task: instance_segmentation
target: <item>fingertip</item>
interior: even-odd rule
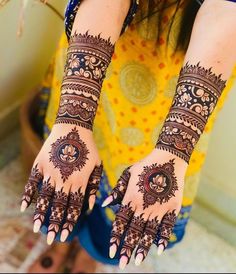
[[[89,199],[89,210],[92,211],[95,204],[96,198],[96,196],[95,195],[91,195]]]
[[[128,258],[125,256],[123,256],[120,258],[119,267],[121,270],[124,270],[128,262]]]
[[[135,261],[135,265],[138,266],[142,263],[143,259],[143,255],[140,253],[136,256]]]
[[[109,205],[113,200],[113,199],[112,195],[111,195],[107,197],[104,201],[101,206],[104,208],[105,207]]]
[[[48,233],[47,238],[47,244],[50,245],[53,243],[55,237],[55,233],[52,231]]]
[[[60,241],[63,242],[65,242],[69,234],[69,233],[67,229],[63,229],[61,233]]]
[[[26,201],[22,201],[20,209],[21,213],[23,213],[26,209],[28,206],[27,202]]]
[[[109,252],[109,257],[112,259],[115,257],[117,249],[115,244],[114,244],[110,247]]]
[[[161,246],[158,246],[157,255],[160,256],[163,254],[164,250],[164,249],[163,245],[159,245]]]
[[[41,223],[42,224],[40,220],[36,220],[34,223],[33,230],[34,233],[38,233],[41,227]]]

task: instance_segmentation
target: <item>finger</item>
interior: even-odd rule
[[[130,223],[128,230],[127,230],[123,245],[121,250],[119,267],[123,270],[125,267],[129,262],[133,251],[139,242],[144,230],[146,221],[143,217],[143,214],[139,215],[134,215]]]
[[[149,220],[147,221],[143,235],[139,242],[138,248],[137,248],[135,256],[135,263],[138,267],[141,263],[146,257],[147,256],[151,246],[153,243],[158,233],[158,228],[160,223],[157,216],[151,220]]]
[[[35,194],[37,190],[38,184],[42,181],[43,177],[40,171],[39,172],[38,164],[36,164],[32,169],[27,183],[25,186],[24,194],[23,195],[21,205],[21,212],[24,212],[26,208],[30,205]]]
[[[83,203],[84,199],[84,195],[81,190],[81,188],[79,188],[79,190],[75,192],[71,192],[69,197],[69,201],[68,203],[66,220],[64,224],[62,229],[60,241],[65,242],[70,233],[72,232],[77,221],[81,213]]]
[[[174,210],[171,212],[167,212],[164,216],[161,223],[160,228],[159,236],[159,240],[157,244],[158,250],[157,252],[159,256],[163,253],[167,246],[170,238],[172,234],[173,229],[177,219],[176,211]]]
[[[50,245],[51,245],[60,229],[64,216],[68,200],[68,193],[66,193],[62,188],[59,190],[55,191],[54,198],[51,208],[51,214],[49,219],[49,223],[47,239],[47,243]]]
[[[103,169],[103,165],[102,164],[100,165],[95,167],[93,171],[90,176],[87,187],[86,192],[87,192],[89,196],[88,199],[89,205],[89,209],[92,210],[94,206],[95,203],[97,190],[98,190],[101,179]]]
[[[113,222],[113,226],[111,234],[110,245],[109,254],[110,258],[114,258],[118,249],[118,248],[120,245],[121,239],[127,227],[127,226],[131,219],[134,213],[130,204],[132,203],[128,203],[127,205],[121,205],[119,212],[116,215],[115,221]]]
[[[131,175],[130,172],[130,167],[129,167],[125,169],[119,179],[116,186],[112,191],[110,195],[106,198],[102,205],[102,207],[108,206],[109,204],[112,205],[120,204],[123,199],[124,196],[127,189],[128,183]]]
[[[33,230],[36,234],[39,231],[45,219],[45,216],[49,207],[50,202],[54,192],[54,186],[51,185],[50,181],[50,177],[46,180],[44,180],[36,203],[36,207],[34,215],[34,226]]]

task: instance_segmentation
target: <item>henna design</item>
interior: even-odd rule
[[[130,172],[130,168],[132,167],[129,167],[125,169],[122,174],[118,180],[116,187],[113,189],[110,195],[111,195],[113,199],[110,205],[115,205],[121,203],[122,200],[124,196],[127,189],[128,183],[131,175]]]
[[[167,246],[173,230],[173,228],[176,222],[177,218],[177,216],[175,210],[171,211],[173,212],[168,212],[163,218],[161,224],[159,234],[159,238],[160,238],[157,245],[158,245],[158,247],[162,246],[163,250],[165,250]]]
[[[26,202],[27,206],[28,207],[31,203],[36,192],[37,192],[38,184],[42,181],[43,177],[43,175],[39,172],[38,165],[37,163],[32,169],[27,183],[25,186],[25,188],[24,193],[22,198],[22,202]]]
[[[42,185],[42,187],[40,191],[39,196],[37,200],[36,207],[34,215],[34,222],[39,221],[40,221],[40,223],[39,228],[43,224],[47,210],[48,210],[49,204],[54,193],[54,188],[50,183],[50,178],[49,176],[48,180],[44,181]]]
[[[120,257],[125,256],[127,259],[127,264],[128,264],[131,257],[132,253],[139,241],[143,233],[143,232],[145,225],[145,221],[143,217],[143,214],[139,215],[141,216],[134,216],[132,219],[128,229],[125,237],[123,246],[121,250]]]
[[[114,50],[114,46],[110,41],[110,39],[106,40],[99,35],[95,36],[89,35],[87,31],[85,34],[76,34],[71,37],[67,55],[67,60],[65,68],[65,73],[62,86],[62,90],[59,109],[57,114],[56,123],[66,123],[78,125],[86,128],[92,130],[93,122],[95,117],[103,81]]]
[[[116,215],[115,221],[113,222],[113,226],[111,234],[110,247],[114,247],[116,252],[120,244],[123,233],[124,233],[127,226],[134,213],[131,207],[130,203],[126,204],[128,205],[121,205],[119,212]]]
[[[213,73],[211,69],[206,69],[199,64],[195,65],[191,65],[187,63],[181,70],[175,95],[170,111],[167,117],[156,145],[157,148],[171,152],[181,158],[188,163],[194,148],[202,133],[209,117],[213,111],[222,92],[225,86],[226,82],[221,79],[221,75],[218,76]]]
[[[51,209],[51,213],[50,218],[49,217],[50,223],[48,229],[48,233],[50,232],[54,232],[55,236],[54,234],[54,238],[59,231],[60,226],[64,217],[65,210],[67,205],[68,196],[64,191],[63,193],[62,189],[59,191],[55,191],[54,199],[52,205]]]
[[[51,145],[50,158],[50,162],[53,162],[55,168],[59,168],[63,182],[65,182],[72,173],[78,170],[80,171],[84,166],[86,162],[89,151],[88,150],[85,143],[81,140],[77,129],[75,128],[65,136],[59,138],[56,142]]]
[[[139,192],[143,193],[143,209],[147,208],[148,206],[153,205],[157,202],[161,204],[169,201],[173,197],[175,196],[175,193],[178,189],[177,180],[174,171],[174,158],[168,162],[162,165],[153,164],[150,166],[145,166],[143,172],[139,176],[139,180],[137,184],[139,188]]]
[[[157,235],[158,231],[159,224],[158,217],[156,217],[151,220],[148,220],[146,225],[144,233],[139,243],[138,247],[136,251],[135,257],[139,256],[137,255],[141,256],[141,261],[143,261],[146,257],[150,249],[150,248],[154,241]]]
[[[69,235],[72,232],[75,225],[81,213],[84,197],[83,193],[82,192],[80,187],[78,191],[73,193],[72,191],[70,194],[69,201],[67,211],[67,215],[65,224],[63,226],[62,230],[66,229],[68,232]]]
[[[89,196],[96,195],[97,190],[98,190],[102,174],[103,170],[103,165],[101,164],[100,166],[96,166],[90,176],[88,183],[87,188],[86,190]]]

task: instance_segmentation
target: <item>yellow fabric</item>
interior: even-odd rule
[[[120,38],[116,45],[116,50],[103,85],[99,108],[98,109],[94,127],[94,135],[104,166],[110,184],[113,187],[124,168],[139,160],[151,152],[156,142],[159,133],[165,118],[169,110],[174,94],[179,72],[184,58],[184,53],[179,51],[174,54],[174,50],[176,38],[178,31],[178,24],[181,14],[178,14],[171,32],[168,47],[166,47],[167,33],[169,19],[173,13],[173,9],[168,9],[167,15],[163,21],[162,27],[163,31],[159,40],[156,44],[156,38],[149,36],[152,31],[149,24],[147,30],[147,22],[144,21],[141,26],[137,27],[133,25]],[[187,172],[186,179],[183,206],[191,205],[194,199],[199,181],[201,168],[204,162],[206,154],[209,139],[216,115],[223,104],[228,92],[232,86],[234,77],[231,77],[214,113],[210,118],[205,130],[191,158],[190,164]],[[63,34],[56,54],[55,65],[55,70],[52,82],[52,90],[46,117],[46,124],[50,130],[55,120],[60,96],[60,87],[63,75],[63,68],[65,60],[67,44],[67,39]]]

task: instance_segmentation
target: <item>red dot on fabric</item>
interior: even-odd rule
[[[144,56],[145,55],[141,54],[140,53],[139,58],[141,61],[144,61]]]
[[[152,54],[153,56],[157,56],[157,51],[153,51]]]
[[[117,104],[118,104],[118,99],[116,98],[114,98],[114,103]]]
[[[130,147],[129,150],[130,151],[132,152],[134,149],[135,148]]]
[[[120,115],[122,116],[126,115],[122,112],[120,112]]]
[[[168,73],[165,77],[166,81],[167,80],[169,79],[169,75]]]
[[[163,45],[165,42],[163,38],[160,38],[158,41],[159,45]]]
[[[118,72],[116,71],[113,72],[114,75],[118,75]]]
[[[161,103],[161,105],[164,105],[166,102],[164,99]]]
[[[149,142],[145,142],[145,145],[149,145]]]
[[[143,118],[143,122],[147,122],[148,119],[147,118]]]
[[[154,110],[154,111],[151,112],[152,115],[154,115],[158,112]]]
[[[176,65],[181,61],[179,59],[176,59],[175,63]]]
[[[116,60],[117,59],[117,55],[114,53],[112,57],[113,60]]]
[[[98,116],[102,113],[101,112],[97,110],[97,114]]]
[[[135,160],[133,158],[129,158],[129,162],[133,162]]]
[[[137,112],[137,108],[133,107],[131,108],[132,112],[136,112],[135,113]]]
[[[131,122],[130,120],[130,124],[133,126],[137,124],[136,123],[133,119]]]
[[[122,150],[118,149],[120,150],[118,150],[119,154],[122,154]]]
[[[133,31],[135,30],[135,27],[132,23],[129,27],[130,30]]]
[[[164,63],[160,63],[159,66],[160,69],[162,69],[166,66],[165,65]]]
[[[146,43],[144,40],[142,41],[141,42],[142,47],[146,47]]]
[[[120,140],[117,136],[116,138],[116,141],[119,142],[120,142]]]
[[[151,129],[147,128],[146,127],[145,132],[149,133],[147,132],[150,132],[150,130]]]
[[[123,51],[127,51],[127,48],[123,43],[122,46],[121,46]]]
[[[144,151],[140,151],[141,154],[144,154]]]
[[[112,87],[111,83],[109,83],[107,84],[108,88],[112,88]]]
[[[135,41],[134,40],[130,40],[131,44],[134,45],[135,45]]]

